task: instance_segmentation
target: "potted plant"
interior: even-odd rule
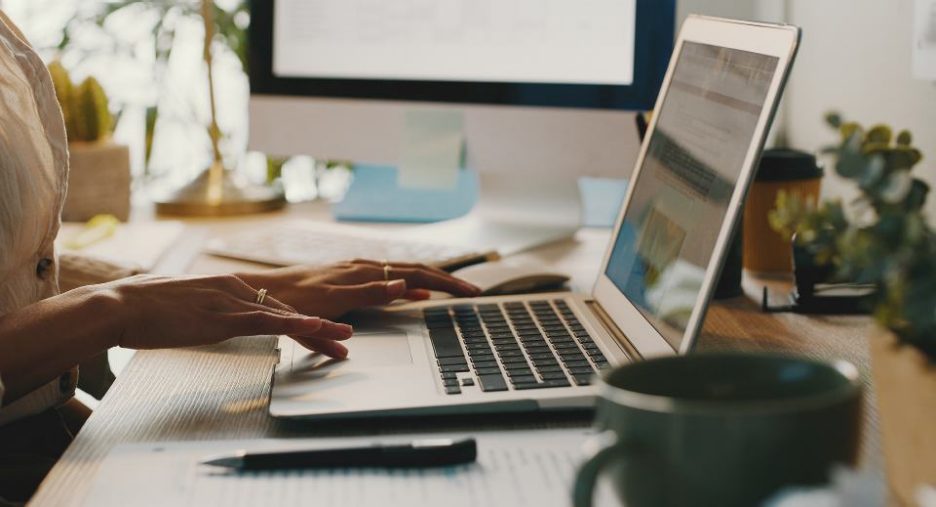
[[[831,266],[835,277],[842,281],[875,285],[877,289],[871,301],[877,325],[870,338],[872,369],[880,412],[882,437],[889,484],[894,497],[902,503],[913,505],[920,486],[936,483],[936,433],[933,426],[936,421],[936,234],[925,220],[923,208],[930,187],[910,172],[923,159],[920,151],[913,146],[911,133],[903,130],[895,138],[890,127],[881,124],[867,129],[856,123],[845,123],[837,114],[830,114],[826,121],[841,132],[840,144],[825,150],[834,157],[836,173],[857,185],[860,195],[846,206],[840,201],[828,201],[819,206],[794,195],[781,195],[771,218],[775,228],[795,238],[796,247],[809,254],[818,265]]]
[[[58,100],[62,109],[69,146],[69,171],[67,192],[62,217],[65,221],[85,221],[99,214],[110,214],[125,222],[130,215],[130,161],[128,147],[114,143],[111,137],[114,120],[109,108],[107,96],[96,79],[90,76],[78,85],[74,84],[65,68],[58,62],[53,62],[49,67]]]

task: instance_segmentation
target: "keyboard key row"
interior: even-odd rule
[[[478,376],[478,384],[484,392],[509,390],[508,383],[515,389],[527,389],[568,386],[570,377],[577,385],[587,385],[595,371],[590,360],[600,367],[608,365],[603,355],[565,302],[557,299],[553,304],[547,301],[535,301],[530,303],[514,302],[505,304],[503,310],[497,304],[469,305],[456,305],[451,308],[428,309],[424,313],[447,393],[458,394],[461,386],[474,385],[474,381],[460,384],[454,374],[472,372]],[[470,369],[463,351],[468,353],[471,363]]]

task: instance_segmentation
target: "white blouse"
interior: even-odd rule
[[[60,224],[60,214],[64,198],[68,167],[67,144],[62,116],[49,75],[44,64],[12,22],[0,10],[0,316],[58,294],[58,271],[55,260],[54,243]],[[74,393],[78,373],[75,369],[46,386],[0,408],[0,425],[42,411],[68,400]],[[4,386],[0,382],[0,401]],[[41,340],[41,335],[31,338]]]

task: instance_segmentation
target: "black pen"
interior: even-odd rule
[[[241,451],[231,455],[203,461],[202,464],[245,471],[296,469],[347,468],[420,468],[448,466],[475,462],[477,455],[477,447],[475,439],[470,438],[462,440],[438,439],[422,440],[404,444],[329,449],[272,451],[256,453]]]

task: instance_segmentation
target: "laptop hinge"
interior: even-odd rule
[[[592,310],[594,315],[597,316],[604,329],[613,337],[631,361],[641,360],[643,358],[636,349],[613,321],[610,316],[606,313],[597,301],[591,300],[586,302],[586,305]]]

